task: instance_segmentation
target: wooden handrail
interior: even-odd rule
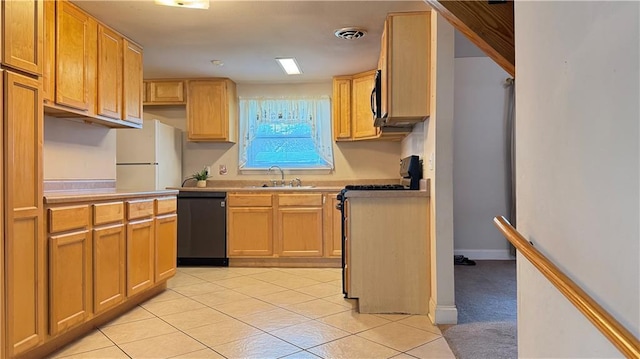
[[[521,254],[525,257],[588,319],[608,338],[610,342],[620,350],[627,358],[640,358],[640,343],[637,338],[622,325],[573,281],[551,262],[518,232],[504,217],[494,217],[494,222],[503,235],[512,243]]]

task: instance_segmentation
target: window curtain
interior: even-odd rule
[[[317,151],[321,158],[333,168],[333,156],[330,100],[328,96],[315,97],[269,98],[239,98],[240,106],[239,165],[241,169],[246,166],[248,149],[251,143],[255,138],[260,124],[292,124],[306,122],[311,128],[311,135]]]

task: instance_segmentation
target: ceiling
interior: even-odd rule
[[[238,83],[307,83],[328,81],[335,75],[351,74],[376,68],[380,49],[380,39],[386,14],[390,12],[429,10],[429,6],[422,1],[247,1],[211,0],[209,10],[170,7],[157,5],[151,0],[133,0],[101,1],[75,0],[73,2],[92,15],[143,46],[144,50],[144,78],[228,77]],[[286,75],[275,61],[275,57],[295,57],[303,72],[301,75]],[[357,40],[338,39],[333,33],[336,29],[353,26],[367,29],[367,35]],[[210,62],[215,59],[223,61],[224,66],[215,66]]]

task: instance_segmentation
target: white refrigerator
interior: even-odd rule
[[[157,120],[144,120],[142,129],[118,129],[116,136],[117,145],[116,152],[116,187],[120,190],[135,190],[140,191],[165,189],[167,187],[180,187],[182,176],[182,134],[180,130],[165,124]]]

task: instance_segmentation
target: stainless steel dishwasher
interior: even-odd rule
[[[228,261],[226,247],[226,192],[180,191],[178,195],[178,232],[177,265],[199,265],[228,266]]]

